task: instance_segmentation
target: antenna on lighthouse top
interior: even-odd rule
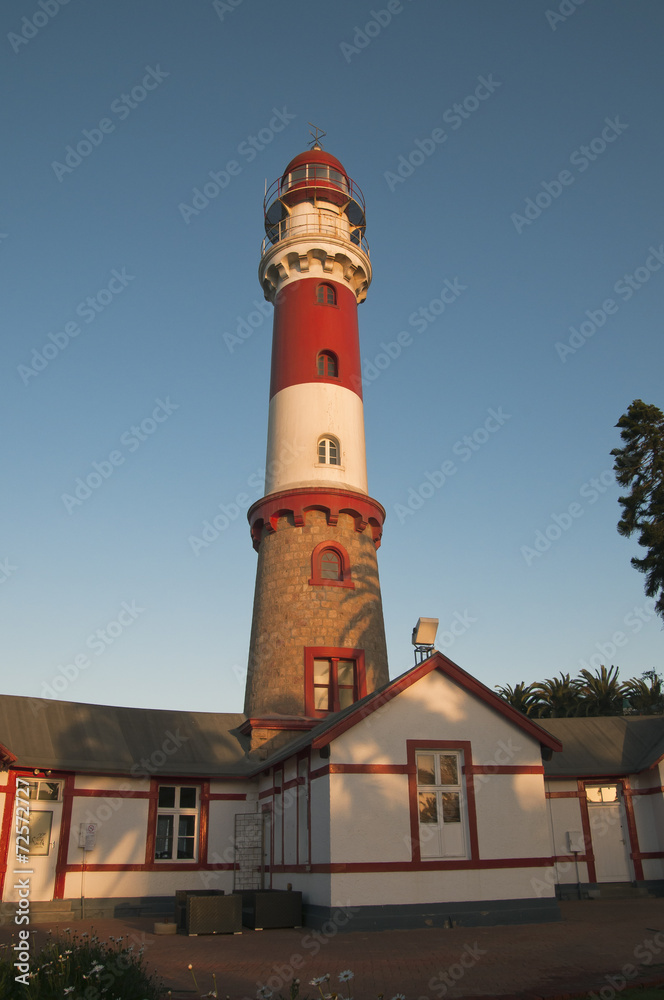
[[[321,150],[322,148],[319,139],[327,134],[324,130],[320,129],[312,123],[308,121],[308,123],[314,131],[309,134],[313,136],[313,141],[308,142],[312,149],[316,149]]]

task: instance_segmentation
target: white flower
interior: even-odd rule
[[[354,978],[354,973],[350,970],[345,970],[339,974],[338,978],[340,982],[345,982],[350,980]]]
[[[321,977],[316,977],[310,981],[310,985],[318,986],[326,982],[329,978],[329,973]]]
[[[406,1000],[405,994],[399,993],[390,999],[393,1000]]]
[[[89,973],[94,974],[98,973],[104,969],[104,966],[101,964],[95,964],[91,969]]]
[[[64,995],[66,995],[73,992],[75,988],[75,987],[71,986],[73,987],[69,987],[64,990]]]

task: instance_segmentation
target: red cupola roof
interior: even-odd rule
[[[292,159],[285,169],[283,174],[284,178],[291,171],[299,167],[309,164],[317,164],[326,165],[334,168],[342,173],[348,179],[348,174],[339,160],[331,154],[320,148],[312,148],[301,153]]]

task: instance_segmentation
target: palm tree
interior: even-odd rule
[[[533,689],[533,685],[526,685],[525,682],[519,682],[513,687],[510,685],[500,686],[496,686],[499,695],[505,700],[514,708],[526,715],[532,717],[537,716],[539,704],[539,698]]]
[[[630,679],[622,686],[628,703],[627,710],[629,714],[662,714],[664,710],[664,693],[662,689],[662,678],[653,670],[643,672],[641,679]]]
[[[579,679],[571,680],[569,673],[564,674],[561,670],[560,678],[556,677],[531,685],[532,692],[536,694],[540,703],[538,713],[539,718],[553,718],[578,716],[581,712],[581,683]]]
[[[586,669],[581,669],[581,678],[579,682],[579,690],[581,698],[581,714],[589,716],[599,716],[622,715],[623,711],[624,685],[618,682],[619,667],[613,666],[608,670],[603,664],[594,675]]]

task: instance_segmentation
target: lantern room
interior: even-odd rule
[[[366,222],[364,197],[359,187],[348,176],[341,162],[316,144],[313,148],[297,155],[287,166],[282,176],[275,180],[266,192],[264,210],[266,238],[263,242],[263,255],[273,245],[292,236],[299,238],[307,234],[322,233],[353,243],[368,254],[368,247],[365,237]]]

